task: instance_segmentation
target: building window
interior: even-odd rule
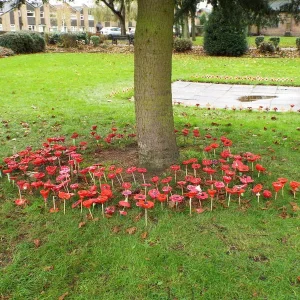
[[[10,31],[16,31],[15,26],[15,24],[11,24],[10,27]]]
[[[57,14],[53,12],[50,13],[50,18],[56,18],[57,16]]]
[[[43,25],[39,25],[39,32],[44,32],[44,26]]]
[[[4,30],[3,29],[3,26],[0,22],[0,31]]]
[[[82,32],[84,32],[84,27],[80,27],[79,31]]]
[[[89,27],[89,32],[94,33],[95,33],[95,28],[93,27]]]
[[[71,14],[70,18],[72,19],[70,20],[77,20],[77,18],[76,14]]]
[[[40,14],[40,18],[44,18],[44,11],[41,11]]]
[[[82,13],[80,16],[80,20],[84,20],[84,15]]]
[[[35,17],[35,12],[33,11],[28,10],[27,13],[27,17]]]
[[[94,16],[92,15],[88,15],[88,20],[94,21],[92,20],[94,20]]]
[[[35,30],[35,26],[33,25],[28,25],[28,30],[33,31]]]
[[[71,26],[71,30],[72,32],[76,32],[77,31],[77,27],[75,26]]]
[[[50,28],[50,32],[56,32],[58,28],[57,26],[53,26]]]

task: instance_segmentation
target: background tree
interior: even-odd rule
[[[175,24],[180,24],[182,28],[182,37],[185,38],[190,38],[189,22],[188,21],[190,18],[191,22],[191,31],[192,39],[196,41],[195,22],[196,14],[197,10],[197,6],[200,1],[201,0],[176,0],[175,3]]]
[[[121,34],[124,35],[126,34],[126,28],[125,24],[126,18],[126,3],[131,1],[129,0],[96,0],[96,3],[102,2],[103,3],[107,6],[118,19],[120,24],[121,30]]]
[[[91,11],[93,16],[94,16],[96,22],[109,21],[116,21],[117,19],[115,15],[114,16],[112,12],[107,6],[99,4],[93,7]]]
[[[205,27],[204,40],[204,50],[210,55],[236,56],[240,56],[244,54],[248,49],[247,42],[247,24],[243,17],[243,10],[236,7],[234,16],[228,17],[223,11],[222,7],[217,6],[213,10]]]

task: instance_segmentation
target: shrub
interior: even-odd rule
[[[175,38],[173,45],[174,50],[177,52],[184,52],[192,49],[192,41],[189,39],[185,39]]]
[[[89,40],[88,34],[84,32],[76,33],[59,33],[58,32],[54,33],[46,34],[45,37],[47,44],[59,45],[59,46],[67,48],[73,47],[77,47],[78,43],[79,40],[80,44],[79,42],[80,45],[85,44],[87,44]]]
[[[264,43],[264,36],[257,36],[255,39],[255,43],[257,48],[259,48],[259,46],[260,46],[263,41]]]
[[[277,49],[280,42],[280,38],[278,37],[272,37],[268,40],[274,45],[275,49]]]
[[[68,33],[61,33],[59,37],[59,43],[62,47],[67,48],[72,48],[77,47],[77,36],[76,34]]]
[[[275,51],[275,47],[273,43],[269,42],[265,42],[261,43],[259,47],[259,51],[263,53],[274,53]]]
[[[55,45],[59,43],[60,35],[60,33],[46,33],[45,35],[45,39],[47,44]]]
[[[30,35],[34,42],[33,52],[35,53],[38,52],[43,52],[45,49],[45,40],[40,33],[34,32],[28,32],[29,36]]]
[[[27,33],[23,32],[9,32],[0,36],[0,46],[12,49],[15,53],[19,54],[26,53],[33,53],[34,51],[34,41],[32,37]]]
[[[300,37],[296,38],[296,46],[299,51],[300,49]]]
[[[90,37],[90,41],[95,47],[99,46],[100,42],[100,38],[101,37],[97,36],[94,35]]]
[[[15,55],[14,54],[14,53],[11,49],[3,47],[0,46],[0,57],[11,56]]]
[[[75,33],[76,37],[77,40],[80,41],[84,41],[86,45],[87,44],[89,43],[89,38],[88,33],[84,32],[78,32],[80,33]]]
[[[210,55],[240,56],[244,54],[248,49],[246,32],[247,33],[246,27],[238,16],[230,18],[224,15],[221,9],[218,8],[213,10],[205,27],[204,42],[204,50]]]

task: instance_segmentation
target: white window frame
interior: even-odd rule
[[[73,20],[77,20],[77,15],[75,14],[71,14],[70,19]]]
[[[16,27],[15,24],[11,24],[10,27],[10,31],[16,31]]]
[[[3,26],[0,22],[0,31],[4,30],[3,29]]]
[[[54,26],[50,27],[50,32],[56,32],[58,30],[58,26]]]
[[[93,27],[89,27],[89,32],[94,33],[95,33],[95,28]]]
[[[77,30],[77,26],[71,26],[71,32],[76,32]]]
[[[35,17],[35,11],[27,10],[27,17]]]
[[[44,27],[46,26],[40,25],[39,25],[38,29],[39,27],[39,32],[44,32]]]
[[[44,18],[45,16],[44,11],[40,11],[40,18]]]
[[[35,31],[35,25],[28,25],[28,30],[31,31]]]
[[[88,20],[94,21],[92,20],[94,20],[94,16],[92,15],[88,15]]]

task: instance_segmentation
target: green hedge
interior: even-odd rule
[[[296,46],[299,51],[300,49],[300,37],[296,38]]]
[[[57,32],[53,33],[49,33],[45,34],[45,38],[48,45],[49,44],[58,45],[66,48],[73,47],[77,47],[79,42],[87,44],[89,43],[89,39],[88,34],[84,32],[76,33],[62,33]]]
[[[93,45],[94,46],[96,47],[99,46],[100,42],[100,38],[101,37],[97,36],[94,35],[90,37],[90,41]]]
[[[185,39],[175,38],[174,40],[173,47],[176,52],[184,52],[192,49],[192,41],[189,39]]]
[[[215,8],[211,14],[207,23],[205,27],[204,42],[204,49],[209,55],[240,56],[244,54],[248,50],[247,39],[247,31],[246,27],[238,17],[234,18],[234,21],[223,14],[221,9]]]
[[[264,42],[264,36],[257,36],[255,39],[255,43],[257,48],[259,48],[259,46],[262,45],[260,44]]]
[[[11,49],[13,51],[18,54],[31,53],[41,52],[44,51],[45,47],[45,42],[43,38],[39,33],[31,32],[9,32],[0,36],[0,46]]]

